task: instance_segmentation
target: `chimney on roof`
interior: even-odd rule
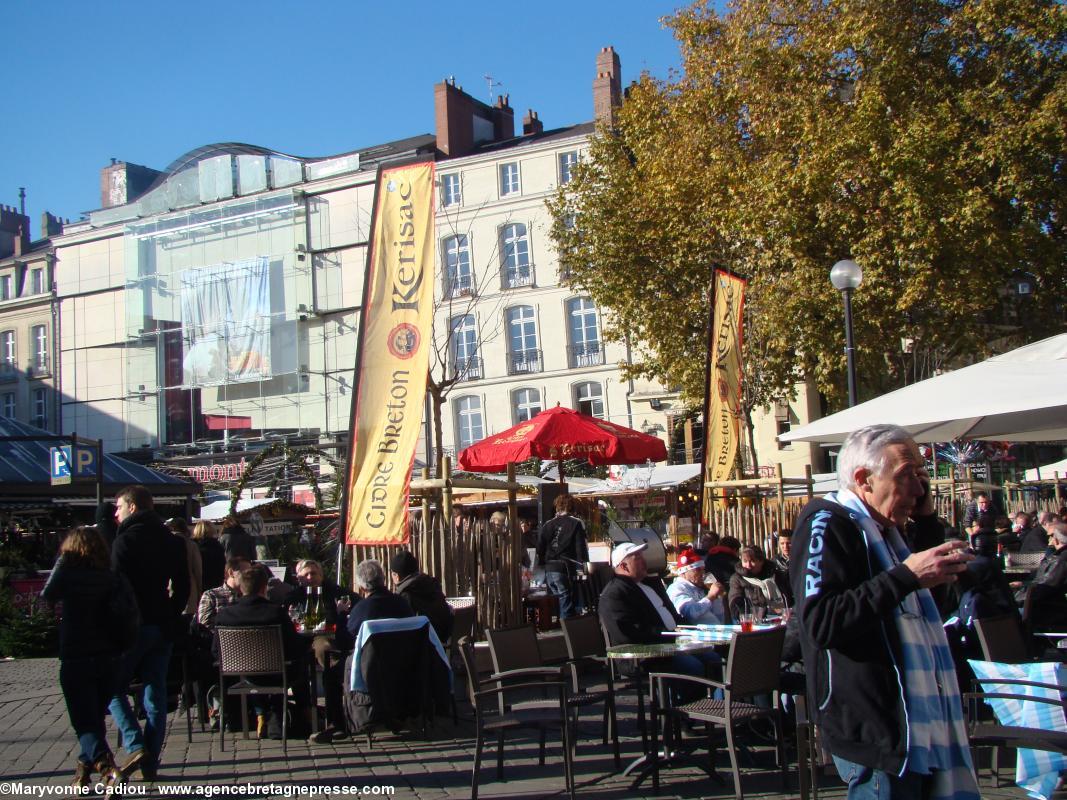
[[[111,157],[111,163],[101,170],[101,208],[108,208],[123,205],[134,201],[144,193],[161,172],[141,165],[120,161]]]
[[[61,235],[63,232],[63,221],[60,217],[53,215],[46,211],[43,211],[41,219],[41,238],[48,238]]]
[[[537,112],[529,109],[523,120],[523,136],[539,134],[544,130],[542,121],[539,118]]]
[[[499,97],[493,107],[470,96],[457,86],[453,77],[434,85],[436,147],[444,156],[453,158],[469,154],[480,144],[514,138],[514,114],[509,104],[507,94]]]
[[[492,111],[492,116],[494,136],[494,141],[500,141],[515,138],[514,113],[509,104],[509,94],[498,96]]]
[[[13,255],[20,256],[28,250],[29,242],[30,221],[28,217],[21,213],[14,207],[0,205],[0,258]]]
[[[595,121],[608,125],[613,125],[615,109],[620,105],[622,99],[620,58],[610,45],[602,49],[597,55],[596,64],[597,75],[593,82],[594,117]]]

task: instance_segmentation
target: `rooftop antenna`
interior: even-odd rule
[[[486,74],[482,77],[487,81],[489,100],[490,104],[492,104],[494,99],[493,92],[494,87],[500,87],[504,85],[502,83],[494,80],[493,76]]]

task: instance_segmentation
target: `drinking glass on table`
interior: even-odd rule
[[[745,633],[753,631],[756,617],[751,603],[746,599],[743,607],[739,616],[739,621],[741,632]]]

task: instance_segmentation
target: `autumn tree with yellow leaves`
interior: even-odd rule
[[[902,337],[949,366],[986,355],[992,342],[1015,344],[1063,330],[1066,293],[1064,224],[1067,10],[1057,0],[751,0],[732,3],[722,14],[700,2],[666,20],[681,46],[682,72],[667,79],[644,78],[630,87],[612,126],[599,128],[574,178],[551,203],[562,269],[607,312],[608,333],[648,348],[636,353],[632,371],[679,386],[695,406],[703,396],[709,281],[717,264],[749,277],[745,337],[747,399],[749,407],[788,395],[797,380],[808,379],[837,406],[844,401],[843,308],[827,277],[833,262],[850,256],[863,266],[864,280],[853,301],[861,400],[905,382],[900,356]],[[1013,294],[1022,279],[1034,288],[1028,297]]]

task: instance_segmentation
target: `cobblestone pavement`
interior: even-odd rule
[[[427,737],[409,733],[376,735],[370,748],[362,737],[322,746],[290,739],[286,756],[280,742],[228,737],[224,751],[217,736],[201,731],[194,718],[192,741],[187,741],[185,719],[171,714],[158,785],[134,781],[127,787],[127,796],[163,797],[181,786],[193,796],[206,796],[224,786],[252,786],[256,796],[305,796],[329,786],[363,790],[362,795],[425,799],[469,797],[473,747],[472,722],[439,720]],[[68,785],[78,751],[58,685],[58,662],[53,659],[0,661],[0,795]],[[576,767],[578,796],[608,800],[645,797],[672,798],[732,797],[726,755],[720,752],[718,766],[728,785],[719,785],[694,766],[663,770],[660,794],[654,795],[649,781],[632,791],[629,780],[615,772],[609,749],[600,744],[600,719],[588,716],[583,720]],[[495,747],[489,747],[481,774],[479,797],[539,798],[565,795],[559,747],[549,744],[546,767],[538,767],[536,740],[518,737],[505,746],[505,783],[495,780]],[[768,798],[797,797],[795,762],[790,775],[792,790],[782,793],[770,749],[756,747],[754,757],[757,768],[742,775],[746,796]],[[624,763],[637,756],[641,748],[632,705],[619,709]],[[1017,798],[1026,796],[1016,788],[993,789],[988,770],[982,770],[984,798]],[[843,797],[842,785],[830,769],[820,785],[819,796],[835,800]],[[1010,780],[1012,769],[1006,768],[1001,773]],[[110,742],[117,741],[109,723]]]

